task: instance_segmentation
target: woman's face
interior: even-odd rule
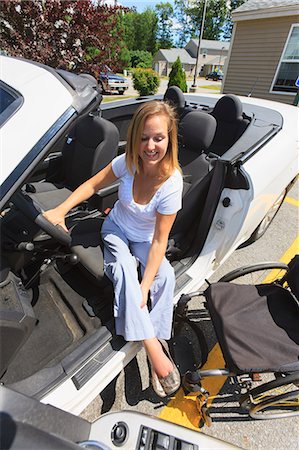
[[[168,121],[166,115],[154,115],[148,117],[145,122],[143,131],[141,135],[141,141],[138,154],[142,161],[143,168],[153,168],[159,164],[162,160],[167,152],[169,140],[168,127]]]

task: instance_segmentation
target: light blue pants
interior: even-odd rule
[[[128,341],[139,341],[155,337],[166,340],[170,338],[173,315],[173,299],[175,283],[175,277],[173,268],[165,257],[162,261],[157,274],[150,289],[151,311],[149,312],[148,307],[140,308],[142,298],[137,269],[137,260],[140,264],[142,276],[146,264],[151,244],[147,242],[130,242],[118,226],[107,217],[102,227],[102,237],[104,244],[104,265],[105,273],[114,284],[114,312],[116,333],[123,336]]]

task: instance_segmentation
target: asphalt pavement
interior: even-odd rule
[[[155,395],[149,383],[149,371],[144,351],[140,351],[138,355],[106,389],[83,411],[82,416],[91,422],[95,420],[102,414],[109,411],[134,410],[156,416],[191,428],[196,430],[199,418],[193,397],[185,396],[181,388],[172,400],[162,400]],[[204,426],[202,433],[217,437],[244,449],[255,450],[259,449],[280,450],[284,448],[291,450],[297,450],[299,442],[299,418],[260,421],[252,420],[239,409],[237,400],[239,395],[235,385],[231,385],[228,381],[222,380],[215,390],[215,398],[212,405],[212,414],[213,422],[210,428]],[[299,252],[299,180],[289,193],[276,217],[263,237],[251,245],[235,252],[216,273],[211,281],[218,279],[223,275],[236,268],[256,262],[267,261],[291,260],[292,255]],[[215,336],[207,321],[204,329],[211,349],[210,358],[213,364],[217,363],[217,353],[214,346],[216,342]],[[202,298],[196,297],[190,302],[189,307],[192,311],[200,312],[202,308]]]
[[[203,78],[198,78],[196,83],[197,87],[197,92],[213,93],[217,92],[214,87],[219,87],[219,91],[221,87],[221,81],[218,81],[206,80]],[[167,88],[169,79],[164,78],[160,78],[160,83],[157,94],[164,94]],[[128,89],[125,93],[125,95],[138,95],[138,93],[133,87],[132,77],[130,76],[126,77],[127,81],[128,79],[129,87]],[[187,80],[188,92],[190,87],[193,83],[193,80]],[[209,86],[211,87],[209,90]]]

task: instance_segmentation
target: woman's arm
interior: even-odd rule
[[[151,247],[149,253],[147,262],[144,273],[143,278],[141,282],[142,300],[141,306],[142,308],[146,305],[148,297],[148,293],[152,283],[157,273],[167,248],[169,234],[177,214],[166,215],[158,213],[157,214],[155,230]]]
[[[93,195],[100,189],[114,182],[117,178],[114,173],[112,169],[112,162],[103,169],[91,178],[82,184],[63,202],[55,208],[47,211],[43,214],[49,221],[55,225],[60,225],[67,231],[65,223],[65,215],[73,208],[82,202],[88,199]]]

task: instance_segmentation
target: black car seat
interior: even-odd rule
[[[249,124],[249,119],[243,116],[243,111],[242,104],[239,98],[232,94],[227,94],[218,100],[211,114],[217,121],[217,129],[212,143],[209,150],[219,156],[222,156],[241,136]]]
[[[192,111],[183,117],[179,125],[179,161],[182,169],[184,182],[183,195],[183,207],[178,213],[170,236],[174,247],[176,246],[178,242],[188,234],[190,230],[190,226],[198,221],[201,210],[207,194],[210,180],[211,167],[209,159],[206,154],[213,139],[216,129],[216,119],[207,113],[199,111]],[[168,255],[169,259],[175,259],[175,248],[173,252],[169,247]]]
[[[185,115],[191,111],[193,111],[192,107],[187,105],[186,102],[183,92],[181,90],[178,86],[172,86],[168,88],[167,89],[164,95],[163,100],[171,104],[176,110],[177,115],[180,120],[184,115]]]
[[[178,86],[170,86],[172,87],[168,87],[164,95],[164,101],[167,101],[180,110],[184,108],[186,103],[183,92],[181,90]]]
[[[193,111],[186,115],[182,120],[179,127],[179,160],[182,168],[184,179],[183,208],[178,214],[170,237],[170,245],[168,246],[167,255],[170,260],[180,259],[182,253],[178,251],[175,244],[187,235],[193,220],[197,222],[201,209],[200,203],[205,201],[210,182],[211,167],[205,151],[206,152],[213,139],[216,128],[216,122],[215,118],[208,114],[203,112]],[[70,229],[71,241],[71,249],[79,258],[81,263],[80,266],[91,279],[103,285],[108,282],[104,276],[103,263],[103,246],[99,231],[102,224],[103,218],[99,217],[87,217],[86,220],[79,221],[74,228]]]
[[[69,134],[62,150],[62,156],[58,173],[47,173],[45,181],[32,183],[26,187],[28,194],[41,206],[44,211],[55,207],[63,201],[81,184],[103,168],[116,156],[118,151],[119,135],[118,129],[114,124],[107,120],[98,116],[88,115],[78,120],[76,124]]]

